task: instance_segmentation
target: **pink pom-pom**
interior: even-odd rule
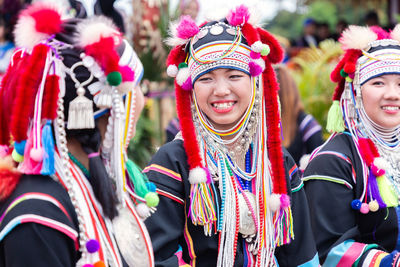
[[[284,194],[283,193],[280,197],[280,201],[281,205],[282,208],[286,208],[290,206],[290,199],[288,195]]]
[[[257,52],[251,51],[250,54],[250,58],[255,59],[259,59],[261,56],[261,54]]]
[[[263,70],[261,66],[260,66],[256,63],[252,61],[248,63],[250,64],[249,65],[250,75],[254,77],[255,76],[257,76],[261,74]]]
[[[355,73],[349,73],[348,76],[349,78],[354,79],[355,75]]]
[[[0,158],[2,158],[6,157],[9,153],[9,147],[5,145],[0,145]]]
[[[235,9],[230,11],[226,18],[228,21],[230,25],[235,26],[242,25],[246,23],[249,19],[250,18],[250,14],[248,9],[245,5],[241,5]]]
[[[187,90],[188,91],[192,89],[192,81],[190,75],[187,79],[181,86],[183,90]]]
[[[135,72],[128,66],[120,66],[119,69],[120,74],[121,72],[122,80],[123,82],[127,82],[134,81],[135,76]]]
[[[43,155],[44,153],[42,148],[32,148],[30,151],[30,155],[31,159],[37,162],[41,162],[43,158]]]
[[[362,203],[360,210],[361,213],[366,214],[369,212],[369,205],[366,203]]]
[[[192,37],[198,33],[199,32],[199,28],[193,20],[189,15],[184,15],[186,16],[182,16],[180,21],[177,27],[177,37],[184,39],[187,39]]]
[[[377,177],[381,176],[385,174],[385,170],[383,169],[378,168],[375,164],[371,164],[371,170],[373,174]]]
[[[94,267],[94,265],[90,264],[85,264],[81,267]]]

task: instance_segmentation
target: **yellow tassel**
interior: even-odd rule
[[[381,176],[377,176],[377,182],[380,194],[382,199],[387,206],[388,207],[397,207],[398,205],[398,198],[396,193],[389,181],[385,175]]]

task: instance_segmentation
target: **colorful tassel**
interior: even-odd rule
[[[330,108],[328,113],[327,124],[327,130],[332,133],[335,132],[343,132],[345,128],[344,125],[343,117],[340,105],[339,106],[339,101],[335,100],[337,101],[333,101],[333,103]]]
[[[387,207],[397,207],[398,205],[398,198],[396,193],[390,183],[387,177],[384,175],[385,176],[381,176],[377,177],[377,181],[380,194],[383,200]]]
[[[381,197],[381,195],[379,191],[377,180],[377,177],[374,175],[372,171],[370,171],[369,182],[371,197],[371,198],[375,200],[379,206],[379,208],[386,208],[386,204],[385,203]]]
[[[54,140],[51,127],[51,122],[52,121],[48,120],[42,130],[42,145],[44,150],[44,154],[42,167],[41,172],[42,175],[51,175],[55,173],[54,162]]]
[[[279,211],[275,212],[273,219],[273,223],[275,231],[275,241],[277,246],[281,246],[290,243],[291,240],[294,239],[293,222],[292,212],[290,206],[287,206],[289,207],[279,209]]]

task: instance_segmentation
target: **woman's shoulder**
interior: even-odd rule
[[[36,175],[22,175],[19,183],[11,195],[6,199],[0,202],[0,231],[6,228],[10,230],[22,223],[38,223],[57,230],[64,229],[78,229],[77,216],[71,200],[66,190],[59,183],[48,176]],[[2,234],[0,238],[4,237]]]

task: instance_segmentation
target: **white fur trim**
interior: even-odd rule
[[[397,24],[393,30],[390,34],[391,38],[400,42],[400,24]]]
[[[14,32],[15,38],[15,40],[17,47],[22,47],[26,48],[30,51],[32,50],[34,46],[38,44],[42,41],[47,39],[50,35],[42,33],[36,31],[35,26],[35,21],[32,17],[24,16],[19,19],[17,24],[16,24]]]
[[[76,41],[80,47],[85,47],[89,45],[93,44],[99,41],[101,37],[107,38],[105,37],[119,36],[120,34],[113,22],[110,19],[103,16],[99,16],[95,17],[91,17],[80,22],[77,26],[77,34]]]
[[[271,211],[276,212],[280,207],[281,202],[280,201],[280,194],[271,194],[269,200],[269,206],[271,210]]]
[[[166,38],[165,42],[168,46],[173,47],[182,45],[186,44],[189,40],[190,39],[183,39],[178,37],[177,34],[177,28],[179,24],[179,21],[172,21],[174,22],[170,22],[168,33],[169,37],[167,38]]]
[[[261,41],[258,41],[254,42],[251,46],[251,50],[257,53],[260,53],[263,47],[263,43]]]
[[[176,77],[178,73],[178,67],[175,65],[172,64],[168,66],[167,71],[167,75],[170,77]]]
[[[181,86],[189,77],[190,76],[190,72],[188,67],[183,68],[179,69],[179,70],[176,76],[176,80],[178,84],[179,85]]]
[[[378,157],[374,159],[373,164],[380,169],[387,170],[389,167],[389,163],[384,159],[380,157]]]
[[[348,29],[347,29],[342,33],[342,37],[340,39],[341,44],[342,44],[344,49],[363,49],[367,47],[369,43],[373,42],[373,41],[377,40],[377,34],[373,32],[370,28],[361,26],[354,25],[350,25]]]
[[[204,169],[200,167],[196,167],[196,168],[190,170],[189,174],[189,178],[188,179],[191,185],[192,184],[196,184],[203,183],[207,182],[207,175]]]

